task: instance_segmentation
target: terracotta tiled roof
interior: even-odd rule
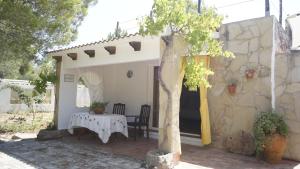
[[[48,53],[46,54],[58,52],[71,49],[78,48],[86,46],[87,46],[103,43],[110,42],[116,40],[122,39],[135,36],[139,35],[139,33],[133,33],[135,34],[130,34],[116,38],[109,40],[103,40],[89,43],[78,45],[65,48],[54,50],[45,52]]]

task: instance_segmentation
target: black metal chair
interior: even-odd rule
[[[146,127],[147,137],[148,139],[149,137],[149,121],[151,106],[149,105],[143,105],[141,106],[140,115],[138,116],[125,116],[128,117],[134,117],[134,122],[127,122],[128,127],[129,126],[133,126],[134,128],[134,137],[136,141],[137,135],[137,126],[139,129],[139,133],[141,133],[141,131],[142,127]]]
[[[114,104],[113,108],[113,112],[112,113],[114,114],[125,115],[125,104],[119,103],[115,104]]]

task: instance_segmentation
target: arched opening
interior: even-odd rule
[[[79,107],[89,107],[91,103],[90,98],[89,92],[89,88],[86,85],[85,81],[80,77],[77,82],[77,86],[76,101],[76,106]]]

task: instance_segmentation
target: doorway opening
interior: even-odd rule
[[[201,135],[201,129],[200,124],[201,126],[200,107],[200,91],[198,88],[197,91],[189,91],[187,87],[184,84],[185,80],[184,78],[182,85],[182,90],[180,100],[179,124],[180,128],[180,132],[184,133]]]

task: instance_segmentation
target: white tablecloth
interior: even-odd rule
[[[123,134],[124,136],[128,137],[128,131],[126,117],[122,115],[110,114],[104,114],[100,115],[90,114],[87,112],[80,112],[82,113],[77,113],[73,114],[69,122],[68,128],[70,133],[73,134],[73,128],[80,127],[84,127],[97,133],[98,133],[98,137],[102,140],[103,143],[107,143],[111,134],[115,132],[119,132]]]

